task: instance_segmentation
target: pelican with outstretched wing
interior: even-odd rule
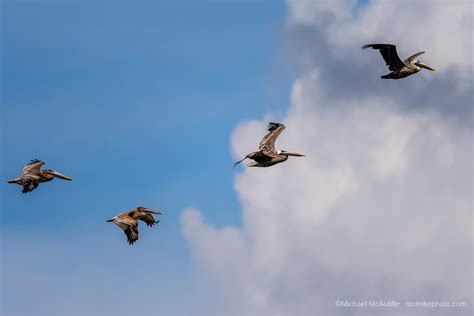
[[[420,61],[415,59],[418,56],[425,53],[424,51],[419,52],[409,57],[402,61],[397,53],[396,46],[392,44],[370,44],[362,46],[362,49],[370,48],[374,49],[379,50],[388,67],[392,72],[388,74],[380,77],[383,79],[399,79],[404,78],[418,72],[423,68],[427,69],[431,71],[435,71],[435,69],[425,64]]]
[[[144,222],[150,227],[160,222],[154,218],[152,214],[164,215],[164,212],[154,211],[143,206],[139,206],[132,210],[128,210],[106,221],[115,223],[118,227],[122,229],[127,237],[127,240],[130,246],[138,239],[138,219]]]
[[[275,146],[275,142],[277,138],[280,134],[285,128],[284,124],[270,122],[268,125],[268,132],[263,138],[260,143],[258,151],[251,153],[247,155],[242,159],[234,164],[234,168],[236,166],[244,160],[248,158],[255,161],[250,163],[246,167],[268,167],[283,162],[287,160],[289,156],[302,157],[306,155],[298,153],[290,152],[283,150],[276,151]]]
[[[8,181],[8,183],[20,184],[23,188],[22,193],[32,192],[40,183],[51,181],[55,178],[59,178],[65,180],[72,181],[74,179],[64,175],[50,168],[40,169],[46,163],[38,159],[34,159],[27,164],[23,167],[21,176],[15,179]]]

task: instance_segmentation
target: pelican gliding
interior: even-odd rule
[[[392,72],[388,74],[380,77],[383,79],[399,79],[404,78],[418,72],[423,68],[431,71],[435,71],[435,69],[420,61],[415,59],[418,56],[425,53],[423,50],[409,57],[402,61],[398,55],[396,50],[396,46],[392,44],[369,44],[363,46],[362,49],[370,48],[374,49],[379,50],[388,67]]]
[[[73,181],[74,179],[64,175],[50,168],[39,169],[46,163],[42,161],[37,159],[32,160],[22,168],[22,173],[20,177],[8,181],[8,183],[20,184],[23,188],[22,193],[32,192],[40,183],[51,181],[55,178],[59,178],[64,180]]]
[[[163,215],[164,213],[159,211],[155,211],[148,208],[141,206],[139,206],[132,210],[128,210],[115,216],[106,222],[112,222],[122,229],[127,237],[127,240],[130,246],[138,239],[138,219],[144,222],[150,227],[160,222],[155,219],[152,214]]]
[[[263,138],[260,143],[258,151],[249,154],[239,161],[235,163],[233,167],[237,166],[240,163],[244,160],[248,158],[255,161],[248,164],[247,163],[247,167],[268,167],[283,162],[287,160],[289,156],[300,157],[306,156],[303,154],[281,150],[277,151],[275,148],[275,142],[277,138],[280,134],[285,128],[284,124],[270,122],[268,125],[268,132]]]

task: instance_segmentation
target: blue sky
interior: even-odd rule
[[[52,1],[3,1],[2,6],[2,125],[1,186],[2,278],[1,309],[4,314],[64,314],[68,306],[78,306],[76,312],[113,313],[117,307],[95,298],[93,294],[107,293],[101,296],[107,302],[148,289],[153,297],[152,304],[134,308],[146,315],[156,305],[165,313],[184,311],[200,291],[194,287],[195,275],[178,220],[182,209],[190,206],[205,209],[207,217],[217,226],[240,225],[241,215],[233,187],[234,172],[229,144],[230,133],[238,122],[262,116],[268,112],[283,114],[288,97],[292,75],[284,60],[280,38],[283,27],[286,7],[283,1],[235,1],[224,4],[214,1],[179,1],[133,2],[85,1],[72,2]],[[166,211],[160,224],[152,229],[142,226],[139,242],[129,248],[122,232],[105,220],[138,204]],[[16,177],[24,163],[33,158],[44,160],[50,167],[75,178],[75,182],[53,181],[26,195],[21,194],[20,186],[6,184],[6,180]],[[129,271],[130,284],[124,287],[116,276],[123,270]],[[57,302],[45,304],[53,296]],[[141,268],[130,269],[135,264]]]

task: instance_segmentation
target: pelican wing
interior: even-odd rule
[[[396,46],[392,44],[370,44],[362,46],[362,49],[370,48],[374,49],[379,50],[390,71],[397,71],[401,69],[405,66],[407,66],[405,64],[400,58],[397,53]]]
[[[32,160],[22,168],[22,174],[37,173],[35,174],[40,173],[40,168],[46,163],[37,159],[33,159],[35,160]]]
[[[124,230],[125,235],[126,234],[129,245],[133,245],[133,244],[137,239],[138,241],[138,229],[134,226],[128,226],[128,228]]]
[[[133,213],[133,218],[138,219],[136,220],[141,220],[147,224],[148,226],[152,226],[160,221],[155,219],[151,213],[144,211],[138,211]]]
[[[425,53],[424,51],[421,51],[405,59],[404,62],[410,65],[411,65],[415,58]]]
[[[137,225],[137,220],[133,218],[133,215],[135,211],[131,210],[133,211],[128,211],[124,212],[117,216],[116,217],[117,222],[128,225]]]
[[[133,218],[134,211],[127,211],[123,213],[116,217],[116,221],[121,225],[119,225],[123,230],[127,238],[128,243],[131,245],[137,240],[138,240],[138,224],[137,220]]]
[[[263,153],[265,155],[272,156],[277,155],[277,152],[275,148],[275,142],[277,138],[280,134],[285,128],[284,124],[270,122],[268,125],[268,132],[263,138],[260,143],[259,148],[259,152]]]
[[[32,191],[38,187],[39,183],[36,181],[29,181],[29,182],[23,185],[22,193],[27,193]]]
[[[155,219],[152,214],[154,214],[161,215],[165,213],[159,211],[155,211],[142,206],[138,206],[133,214],[133,218],[144,221],[148,226],[152,226],[157,223],[160,221]]]

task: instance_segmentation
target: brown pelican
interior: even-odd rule
[[[397,79],[404,78],[408,76],[418,72],[423,68],[427,69],[431,71],[436,71],[433,68],[415,59],[418,56],[425,53],[424,51],[419,52],[409,57],[402,61],[398,55],[396,50],[396,46],[392,44],[369,44],[363,46],[362,49],[371,48],[379,50],[388,67],[392,72],[388,74],[380,77],[383,79]]]
[[[60,173],[49,168],[46,168],[42,170],[40,168],[46,163],[36,159],[31,161],[23,167],[21,176],[15,179],[8,181],[8,183],[13,183],[18,184],[23,186],[22,193],[26,193],[31,191],[35,189],[40,183],[47,182],[52,180],[56,177],[61,179],[71,181],[75,179],[66,176]]]
[[[300,157],[305,156],[302,154],[289,152],[284,150],[277,151],[275,148],[275,140],[285,128],[284,124],[270,122],[268,125],[268,132],[263,138],[260,143],[258,151],[251,153],[247,155],[242,159],[234,164],[234,167],[244,160],[248,158],[255,161],[250,163],[246,166],[251,167],[267,167],[283,162],[287,160],[289,156],[293,156]]]
[[[162,212],[154,211],[142,206],[139,206],[132,210],[128,210],[118,215],[107,221],[108,222],[113,222],[125,232],[129,245],[132,245],[138,238],[138,220],[144,221],[148,226],[152,226],[160,221],[155,219],[152,214],[157,214],[161,215],[165,213]]]

